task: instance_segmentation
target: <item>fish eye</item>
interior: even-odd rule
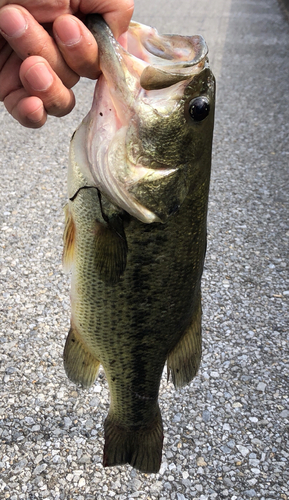
[[[190,115],[193,120],[198,122],[203,120],[208,116],[210,109],[210,104],[208,98],[204,96],[200,96],[191,100],[189,104],[188,110]]]

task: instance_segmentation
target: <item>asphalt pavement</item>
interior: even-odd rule
[[[125,466],[103,470],[102,464],[103,424],[109,405],[108,387],[102,371],[94,387],[85,391],[68,381],[63,369],[62,352],[69,325],[69,277],[63,274],[61,262],[68,147],[71,134],[89,109],[95,83],[84,79],[76,86],[77,108],[64,119],[50,118],[43,129],[34,131],[23,129],[0,106],[0,164],[1,172],[0,223],[0,392],[0,498],[15,500],[53,499],[60,500],[140,499],[147,500],[289,499],[289,422],[288,377],[289,361],[288,306],[289,294],[288,251],[289,229],[288,215],[289,159],[289,24],[277,0],[180,0],[176,2],[160,0],[143,3],[137,0],[134,19],[157,27],[161,33],[204,34],[209,46],[211,64],[217,78],[217,102],[208,231],[208,248],[203,280],[203,322],[204,350],[200,373],[190,385],[178,391],[163,377],[160,394],[165,436],[162,466],[159,474],[145,475]]]

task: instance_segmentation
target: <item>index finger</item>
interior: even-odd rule
[[[133,0],[123,0],[120,2],[114,2],[110,0],[107,0],[108,5],[106,11],[102,12],[99,12],[99,14],[103,14],[104,20],[106,21],[114,35],[116,39],[125,32],[128,28],[129,23],[132,17],[134,6]],[[114,9],[109,11],[109,4]],[[118,6],[115,9],[115,3]]]
[[[82,14],[97,13],[102,14],[107,23],[113,32],[116,39],[127,30],[130,21],[133,13],[134,4],[133,0],[77,0],[73,1],[65,0],[8,0],[0,0],[0,8],[6,5],[16,4],[23,7],[30,12],[39,23],[52,23],[58,16],[65,14],[76,14],[79,18]]]
[[[115,38],[117,38],[124,33],[127,29],[133,13],[134,8],[134,4],[133,0],[117,0],[119,1],[111,0],[82,0],[80,8],[82,13],[85,14],[93,13],[97,13],[102,15],[114,34]]]
[[[79,0],[75,2],[75,7],[71,7],[73,3],[68,0],[26,0],[0,0],[0,8],[4,7],[4,6],[13,4],[24,7],[39,23],[50,23],[54,21],[59,15],[66,13],[75,13],[78,11],[80,2]],[[97,3],[96,1],[91,3]]]

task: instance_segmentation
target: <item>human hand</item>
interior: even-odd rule
[[[87,13],[94,12],[102,14],[117,38],[127,29],[133,10],[132,0],[84,0],[80,2],[74,2],[51,0],[40,1],[26,0],[19,0],[19,4],[7,5],[7,1],[0,0],[0,99],[5,105],[10,114],[23,125],[32,128],[39,128],[46,122],[47,114],[57,116],[63,116],[71,111],[75,102],[73,93],[71,89],[81,76],[95,79],[100,75],[97,60],[97,45],[94,38],[81,21]]]

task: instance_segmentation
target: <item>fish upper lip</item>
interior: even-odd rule
[[[110,85],[117,93],[121,92],[123,100],[129,108],[133,108],[135,94],[141,88],[146,90],[166,88],[180,81],[190,79],[192,75],[200,72],[204,67],[208,51],[206,43],[201,35],[188,36],[172,35],[160,35],[156,29],[131,21],[127,33],[127,50],[115,40],[109,28],[101,17],[97,15],[93,15],[94,22],[89,20],[89,27],[99,45],[100,67]]]

